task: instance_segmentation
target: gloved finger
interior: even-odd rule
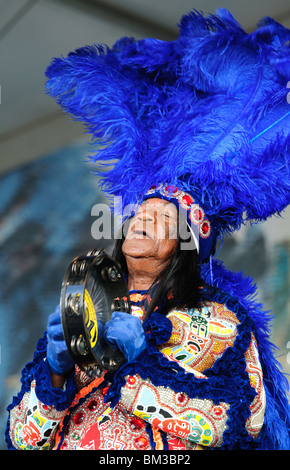
[[[129,319],[131,318],[135,318],[132,315],[126,312],[118,311],[114,311],[111,316],[111,320],[126,320],[128,319],[130,321]]]
[[[54,341],[52,342],[48,342],[47,353],[47,360],[51,371],[59,375],[66,375],[74,366],[74,362],[67,348],[65,341]]]
[[[121,351],[125,357],[127,357],[126,352],[126,346],[125,348],[126,341],[120,341],[118,337],[113,334],[112,335],[108,334],[110,335],[107,335],[105,339],[106,339],[107,343],[116,351]]]
[[[125,342],[129,341],[133,339],[133,334],[129,330],[125,330],[122,328],[118,328],[112,327],[105,330],[105,336],[106,340],[113,342],[117,341],[121,342]]]
[[[118,314],[105,325],[105,339],[113,348],[117,347],[124,355],[128,361],[132,361],[136,357],[145,349],[146,345],[145,335],[141,321],[139,318],[130,316],[130,320],[126,319],[123,315],[121,320],[118,319]]]
[[[65,340],[56,340],[53,342],[54,350],[55,354],[58,356],[69,353],[67,347]]]
[[[128,325],[129,328],[143,328],[141,320],[137,317],[125,312],[114,311],[111,316],[111,318],[108,323],[111,322],[122,322],[123,325]]]
[[[117,337],[121,341],[129,341],[144,335],[143,325],[140,319],[129,314],[125,314],[129,316],[127,317],[116,315],[120,312],[115,312],[118,313],[112,317],[105,325],[104,334],[107,339],[112,340]]]
[[[58,307],[55,312],[49,315],[48,320],[48,325],[54,326],[53,325],[61,324],[61,317],[60,310]]]
[[[47,328],[47,336],[53,340],[63,340],[64,338],[62,326],[61,324],[55,324],[53,325],[49,324]]]

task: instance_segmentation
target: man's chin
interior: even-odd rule
[[[122,247],[123,254],[128,256],[135,257],[141,257],[152,254],[152,247],[154,246],[154,242],[155,241],[150,238],[145,237],[143,238],[137,238],[139,239],[134,238],[130,239],[130,238],[125,240]]]

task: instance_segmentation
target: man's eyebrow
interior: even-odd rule
[[[153,204],[151,203],[149,198],[149,200],[143,201],[141,205],[136,209],[135,214],[135,215],[141,211],[142,211],[142,208],[147,208],[152,209],[152,211],[158,212],[162,212],[170,216],[175,216],[177,212],[176,206],[173,204],[169,202],[165,206],[161,203],[157,204]]]

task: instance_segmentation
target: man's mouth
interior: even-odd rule
[[[151,237],[145,230],[137,229],[132,232],[133,237],[134,235],[138,235],[138,239],[139,237],[142,238],[146,238],[151,239]]]

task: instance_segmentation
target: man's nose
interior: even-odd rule
[[[145,209],[138,214],[137,213],[137,218],[142,221],[154,221],[155,219],[155,214],[154,212],[147,209]]]

